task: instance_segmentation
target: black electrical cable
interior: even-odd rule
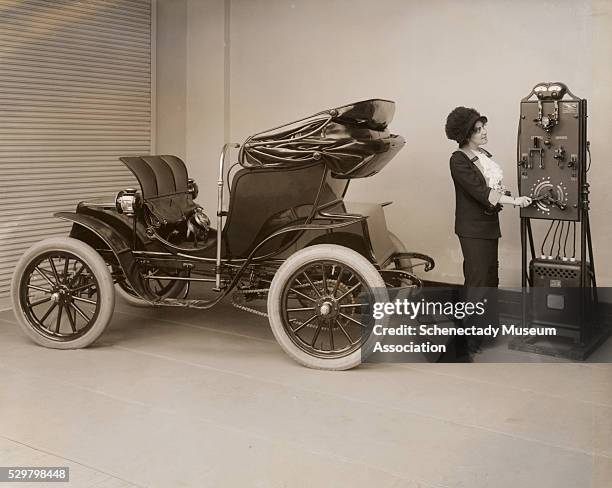
[[[561,246],[561,241],[565,223],[564,221],[561,221],[561,229],[559,234],[557,251],[555,258],[560,258]]]
[[[553,249],[555,244],[555,240],[557,235],[558,230],[560,221],[556,220],[558,221],[554,221],[557,225],[555,226],[555,230],[553,236],[549,253],[549,256],[553,256]]]
[[[544,248],[551,230],[553,226],[555,221],[553,220],[550,225],[544,239],[543,239],[541,247],[541,256],[544,256]]]
[[[572,259],[575,259],[576,249],[576,224],[577,223],[573,222],[573,246]]]
[[[567,257],[567,253],[566,249],[567,243],[568,238],[570,229],[570,222],[568,222],[567,230],[564,242],[563,251],[563,257],[565,258]]]
[[[588,155],[588,164],[586,170],[587,174],[588,173],[591,167],[591,160],[590,145],[590,141],[587,141],[587,145],[586,147]]]
[[[521,120],[519,116],[519,119],[517,131],[517,146],[516,144],[517,150],[517,164],[520,164],[521,160],[520,155],[520,145],[521,125]]]

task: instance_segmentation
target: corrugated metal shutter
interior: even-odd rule
[[[74,209],[77,202],[87,198],[112,195],[124,186],[136,184],[131,174],[117,158],[124,155],[149,154],[151,146],[151,5],[149,0],[0,0],[0,300],[8,296],[12,271],[18,258],[32,244],[47,237],[66,234],[71,226],[51,216],[54,212]]]

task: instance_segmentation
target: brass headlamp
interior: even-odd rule
[[[128,188],[121,191],[117,194],[115,201],[116,208],[118,213],[127,215],[128,216],[133,216],[138,208],[140,208],[141,204],[141,199],[136,189],[132,188]]]

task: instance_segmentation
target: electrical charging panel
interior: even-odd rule
[[[517,139],[518,182],[521,195],[532,198],[532,204],[521,209],[521,250],[522,324],[554,326],[559,334],[571,337],[574,342],[557,342],[548,336],[515,338],[509,346],[514,349],[581,360],[585,359],[612,333],[612,328],[596,325],[598,300],[589,219],[589,187],[587,173],[590,166],[590,155],[587,137],[587,101],[574,96],[564,83],[556,82],[541,82],[534,87],[529,95],[521,100],[519,128]],[[548,220],[550,224],[540,246],[541,256],[537,259],[531,224],[532,219]],[[572,234],[570,256],[567,251],[570,230]],[[580,229],[577,254],[576,228]],[[529,250],[532,259],[528,265]]]
[[[533,199],[533,204],[520,210],[521,217],[552,220],[580,221],[582,196],[581,191],[585,170],[587,141],[586,140],[586,100],[574,97],[563,83],[546,83],[538,84],[528,96],[521,101],[517,156],[518,160],[518,179],[520,195],[527,196]]]
[[[531,291],[531,323],[541,325],[552,325],[572,329],[578,329],[581,323],[580,314],[580,301],[582,296],[581,281],[582,267],[580,261],[570,261],[543,259],[533,259],[530,264],[530,272],[533,282],[533,287]],[[587,282],[590,287],[591,276]],[[587,311],[591,303],[590,301],[586,307]]]

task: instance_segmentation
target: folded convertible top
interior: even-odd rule
[[[403,137],[388,133],[387,127],[394,115],[395,103],[389,100],[371,99],[323,111],[308,117],[251,136],[242,145],[239,155],[239,163],[246,168],[269,167],[285,168],[317,161],[327,165],[334,177],[346,179],[367,177],[379,172],[399,151],[405,143]]]

